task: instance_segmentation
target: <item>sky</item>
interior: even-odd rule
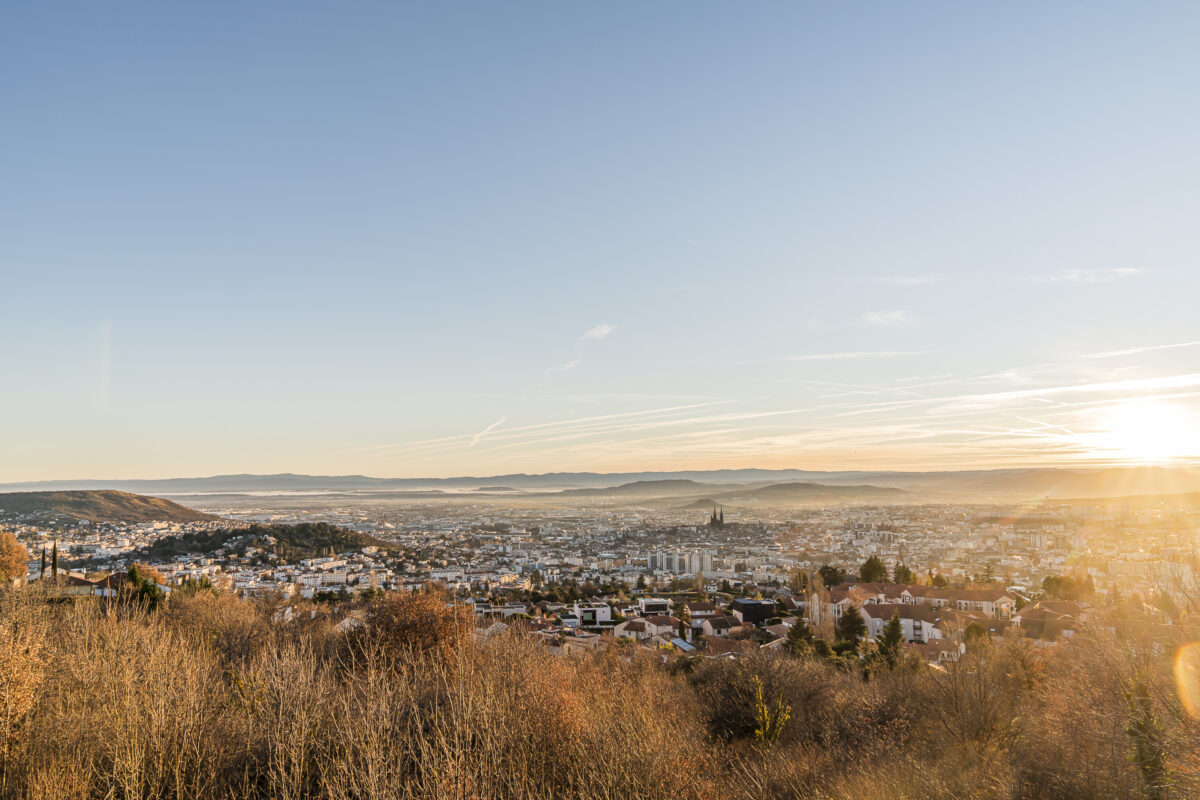
[[[1200,47],[1200,4],[1183,3],[732,3],[688,1],[644,3],[7,3],[0,13],[0,481],[179,477],[242,472],[427,476],[721,468],[938,469],[1193,460],[1200,455]]]

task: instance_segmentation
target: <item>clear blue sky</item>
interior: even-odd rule
[[[1200,5],[1193,3],[722,3],[43,3],[8,3],[0,12],[0,443],[0,480],[185,476],[229,472],[361,473],[390,476],[689,467],[934,468],[1193,455],[1200,369]],[[1129,442],[1163,435],[1144,415],[1187,429],[1170,444]]]

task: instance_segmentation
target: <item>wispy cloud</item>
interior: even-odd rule
[[[487,435],[506,422],[506,417],[502,417],[498,420],[477,433],[474,434],[468,446],[473,447]]]
[[[543,375],[543,380],[548,377],[553,373],[566,372],[573,370],[582,363],[579,359],[573,359],[559,366],[555,366],[546,368]]]
[[[921,275],[907,275],[879,276],[873,279],[875,282],[889,285],[902,286],[915,286],[928,285],[946,280],[946,276],[939,274],[925,274]]]
[[[871,311],[865,312],[861,315],[861,319],[867,323],[879,325],[892,325],[905,323],[911,321],[911,316],[908,311],[900,310],[892,310],[890,311]]]
[[[595,326],[583,334],[582,340],[597,340],[605,338],[615,330],[617,326],[607,323],[600,323]]]
[[[1083,358],[1090,359],[1102,359],[1132,355],[1161,350],[1191,347],[1200,345],[1200,341],[1185,342],[1132,348],[1092,353],[1083,355]]]
[[[785,357],[780,360],[793,361],[835,361],[901,357],[921,355],[927,351],[849,351],[847,352],[821,353],[790,356]]]
[[[1068,270],[1058,273],[1048,275],[1034,276],[1032,280],[1038,283],[1065,283],[1088,284],[1109,282],[1132,277],[1145,273],[1145,269],[1131,268],[1114,268],[1093,270],[1081,269]]]

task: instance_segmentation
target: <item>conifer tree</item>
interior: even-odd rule
[[[839,640],[848,643],[851,647],[856,646],[865,635],[867,630],[866,624],[859,610],[856,606],[851,605],[846,608],[837,624],[837,631]]]
[[[787,633],[785,646],[789,653],[795,656],[802,656],[812,651],[813,645],[813,635],[807,620],[802,617],[798,617]]]
[[[877,644],[879,657],[890,670],[894,670],[899,663],[904,643],[904,637],[902,625],[898,611],[891,618],[880,635]]]
[[[869,556],[860,568],[860,580],[865,583],[877,583],[887,581],[887,571],[885,566],[881,560],[876,556]]]
[[[54,540],[52,547],[52,577],[57,579],[58,573],[58,555],[57,540]]]

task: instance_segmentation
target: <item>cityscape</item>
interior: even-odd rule
[[[1200,219],[1200,4],[1169,0],[1073,3],[560,2],[479,0],[250,3],[56,2],[0,4],[0,744],[0,800],[1193,800],[1200,797]]]
[[[105,595],[113,574],[124,574],[135,563],[158,574],[164,592],[200,582],[240,596],[335,603],[386,592],[418,593],[432,586],[471,608],[480,636],[517,624],[599,648],[630,639],[666,657],[728,657],[730,635],[758,647],[780,647],[796,619],[834,639],[832,627],[848,604],[867,614],[866,642],[874,642],[893,612],[905,622],[905,641],[935,664],[965,652],[966,629],[978,621],[994,636],[1025,636],[1042,647],[1064,642],[1086,621],[1090,609],[1132,599],[1171,638],[1172,610],[1194,584],[1195,544],[1200,527],[1200,509],[1186,499],[1154,498],[1147,502],[1088,501],[1024,503],[801,506],[746,510],[651,510],[622,497],[586,502],[569,498],[523,506],[491,491],[440,501],[313,495],[180,497],[214,518],[197,522],[92,523],[64,517],[47,524],[43,513],[0,513],[29,555],[27,581],[46,580],[45,552],[56,553],[56,570],[69,579],[60,591]],[[273,547],[272,526],[300,526],[322,523],[373,543],[290,559]],[[191,537],[206,544],[193,550],[171,544]],[[749,599],[760,603],[752,613],[734,607]],[[923,648],[937,638],[949,650]],[[1057,585],[1064,579],[1073,587],[1065,597]],[[203,537],[221,533],[218,547]]]

